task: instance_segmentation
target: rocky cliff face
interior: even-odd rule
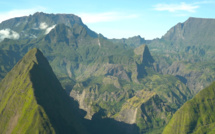
[[[143,124],[149,124],[153,122],[156,118],[158,118],[162,120],[167,122],[168,121],[167,117],[168,119],[172,113],[171,112],[170,107],[166,106],[165,105],[164,103],[155,92],[141,90],[137,92],[136,92],[134,96],[126,101],[123,105],[120,111],[116,116],[116,119],[130,124],[136,123]],[[142,121],[141,123],[139,122]]]
[[[86,118],[91,119],[94,114],[98,112],[100,108],[107,109],[112,109],[113,111],[117,109],[116,105],[118,105],[117,103],[127,98],[128,94],[126,91],[123,91],[117,77],[109,76],[106,77],[100,78],[99,82],[100,81],[102,83],[98,83],[98,81],[96,83],[90,84],[88,84],[92,86],[84,86],[84,83],[79,83],[75,85],[73,89],[70,93],[71,98],[72,97],[79,102],[79,107],[87,112]],[[111,113],[111,111],[108,111],[109,115],[108,113],[107,116],[112,116]],[[112,103],[112,107],[111,105],[109,107],[109,103]],[[115,109],[114,107],[115,105]]]

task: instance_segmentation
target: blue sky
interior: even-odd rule
[[[87,26],[95,32],[100,33],[109,38],[126,38],[138,35],[146,39],[150,39],[159,38],[163,35],[173,26],[180,22],[184,22],[190,17],[211,18],[215,18],[215,0],[191,0],[187,1],[179,0],[150,0],[152,1],[144,0],[111,0],[107,1],[95,0],[87,1],[89,0],[59,0],[61,1],[47,0],[2,0],[0,3],[1,6],[0,11],[0,22],[7,19],[31,14],[40,11],[47,13],[65,13],[78,15]]]

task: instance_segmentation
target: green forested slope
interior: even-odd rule
[[[215,82],[213,82],[210,86],[204,89],[197,94],[194,98],[187,102],[175,113],[170,121],[163,131],[163,134],[171,134],[169,133],[179,134],[194,133],[196,134],[215,133],[215,86]]]
[[[84,131],[77,117],[76,118],[72,108],[71,101],[70,99],[62,88],[61,85],[54,74],[48,62],[43,55],[38,49],[33,49],[28,52],[6,76],[0,83],[0,133],[15,133],[13,134],[21,133],[19,134],[28,133],[83,133]]]
[[[0,54],[0,78],[3,78],[6,74],[21,57],[29,50],[35,47],[40,49],[44,54],[68,94],[79,103],[79,107],[87,112],[86,118],[92,120],[94,116],[103,111],[102,118],[119,121],[128,125],[138,125],[138,129],[143,133],[160,133],[177,109],[197,92],[214,79],[213,54],[213,44],[205,45],[195,44],[189,35],[194,31],[197,36],[199,32],[195,27],[202,27],[202,20],[192,18],[183,24],[179,24],[168,32],[163,38],[150,41],[145,40],[139,36],[126,39],[108,39],[100,34],[96,34],[84,25],[79,17],[72,15],[36,13],[34,15],[18,18],[11,19],[0,24],[0,29],[10,28],[20,34],[20,38],[16,40],[10,39],[4,39],[0,44],[0,50],[3,54]],[[203,22],[209,27],[214,23],[209,24],[207,20]],[[37,78],[43,78],[42,74],[38,73]],[[47,25],[46,30],[39,27]],[[48,28],[53,28],[47,33],[45,33]],[[181,33],[188,38],[181,38]],[[210,34],[213,35],[213,30],[209,30]],[[40,85],[46,85],[43,80]],[[151,43],[148,45],[141,45],[144,43]],[[198,29],[203,31],[205,27]],[[52,92],[48,92],[48,96],[52,94]],[[202,40],[199,36],[198,40]],[[203,63],[204,59],[208,59]],[[150,52],[153,53],[152,57]]]

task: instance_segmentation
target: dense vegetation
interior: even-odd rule
[[[34,50],[29,51],[6,76],[1,82],[0,85],[0,133],[15,133],[13,134],[22,133],[75,133],[86,133],[83,127],[73,111],[71,101],[64,90],[54,74],[48,62],[40,51],[36,49],[32,49]]]
[[[174,115],[168,124],[165,128],[163,132],[163,134],[167,134],[171,133],[180,134],[191,133],[200,134],[209,133],[211,134],[215,132],[215,105],[215,82],[213,82],[210,86],[204,89],[198,93],[195,97],[184,104]]]
[[[163,129],[177,109],[184,103],[195,95],[195,94],[215,80],[214,69],[214,47],[213,42],[214,28],[215,20],[191,18],[184,23],[180,23],[171,29],[160,39],[148,41],[138,36],[126,39],[108,39],[103,36],[92,31],[85,25],[82,22],[80,18],[74,15],[35,13],[34,15],[12,19],[5,21],[0,24],[0,29],[10,29],[19,34],[19,39],[5,39],[0,42],[0,80],[4,78],[17,62],[30,50],[35,47],[41,50],[47,59],[60,82],[65,90],[71,98],[78,102],[79,108],[86,111],[85,118],[81,122],[87,126],[87,130],[92,133],[103,132],[101,128],[108,129],[113,124],[119,127],[110,132],[112,133],[133,133],[161,133]],[[46,85],[45,80],[41,78],[38,88],[42,85]],[[37,73],[34,78],[44,77],[41,73]],[[52,95],[52,92],[47,92],[46,95]],[[96,128],[94,125],[99,125],[101,129]],[[16,79],[20,83],[24,83],[22,78],[20,82]],[[62,103],[66,100],[60,99]],[[207,37],[206,35],[200,33],[207,33]]]
[[[215,80],[214,75],[214,62],[215,56],[214,52],[215,48],[214,43],[214,33],[215,19],[190,18],[183,23],[179,23],[175,26],[170,29],[161,39],[156,39],[150,42],[149,47],[153,56],[158,64],[161,73],[166,74],[170,74],[180,78],[193,93],[194,95]]]

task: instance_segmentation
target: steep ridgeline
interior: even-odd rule
[[[215,48],[215,37],[214,39],[215,31],[215,19],[191,18],[183,23],[179,23],[173,27],[160,39],[153,40],[149,45],[151,50],[152,54],[159,66],[159,71],[165,74],[169,74],[177,76],[179,78],[192,90],[193,94],[197,93],[205,87],[209,85],[211,82],[215,80],[214,68],[215,52],[214,54]]]
[[[0,83],[0,133],[4,134],[11,133],[48,133],[85,133],[84,129],[76,116],[73,111],[70,98],[68,96],[61,86],[60,82],[58,80],[52,70],[48,62],[41,52],[35,48],[28,52],[6,76]]]
[[[199,134],[203,134],[208,133],[206,134],[211,134],[215,133],[215,82],[213,82],[210,86],[204,89],[197,94],[194,98],[187,102],[175,113],[170,121],[163,131],[163,134],[168,134],[172,133],[177,134],[184,134],[188,133]]]
[[[29,16],[15,18],[4,21],[0,24],[0,40],[1,42],[4,38],[17,39],[30,39],[37,38],[43,36],[47,34],[58,24],[64,24],[70,27],[73,27],[74,24],[82,25],[83,26],[87,29],[88,33],[92,36],[96,36],[98,35],[86,27],[88,26],[83,24],[81,18],[72,14],[47,14],[40,12],[38,12],[34,14]]]

